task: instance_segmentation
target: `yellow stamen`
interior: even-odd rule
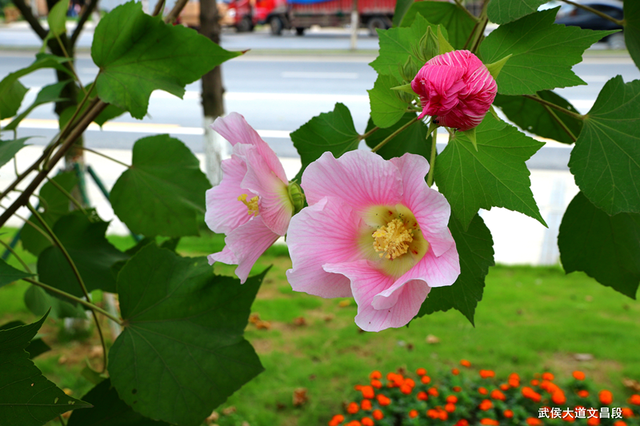
[[[247,200],[247,194],[243,194],[238,197],[238,200],[242,202],[248,209],[248,214],[257,216],[259,212],[258,205],[259,196],[255,196],[248,201]]]
[[[396,259],[409,251],[409,245],[413,240],[413,230],[407,228],[403,220],[396,218],[387,223],[386,225],[382,226],[371,235],[374,239],[373,246],[380,258],[385,257],[390,260]]]

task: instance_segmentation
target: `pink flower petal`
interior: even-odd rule
[[[354,260],[361,257],[357,246],[357,232],[360,220],[350,207],[340,200],[335,198],[324,198],[314,204],[305,208],[292,218],[287,236],[287,240],[292,262],[292,269],[287,272],[287,278],[294,291],[300,291],[327,298],[336,297],[351,297],[350,281],[342,275],[326,272],[323,268],[324,264],[338,260]]]
[[[402,183],[400,174],[394,166],[377,155],[367,151],[355,150],[343,154],[339,159],[335,159],[332,153],[326,152],[317,160],[309,165],[303,173],[301,185],[310,206],[326,196],[339,198],[357,208],[365,208],[372,205],[394,205],[401,201],[402,193]]]
[[[251,217],[248,213],[248,209],[242,202],[238,201],[238,197],[243,194],[247,194],[249,199],[255,196],[248,191],[241,188],[240,184],[247,170],[245,163],[239,159],[233,157],[222,162],[223,178],[219,185],[210,189],[206,193],[206,205],[205,222],[212,231],[218,233],[227,233],[241,225],[249,221]]]
[[[368,260],[360,260],[353,262],[328,264],[324,266],[325,271],[343,274],[351,280],[351,285],[355,300],[358,305],[358,313],[355,319],[356,324],[365,331],[379,331],[387,328],[404,326],[417,314],[430,289],[423,281],[410,281],[397,291],[396,303],[382,309],[374,309],[373,302],[376,295],[384,291],[393,285],[394,279],[375,269]]]
[[[244,283],[257,259],[279,238],[279,235],[274,233],[265,225],[260,216],[258,216],[228,233],[225,239],[226,246],[222,252],[212,254],[208,256],[209,263],[211,264],[215,261],[231,264],[239,264],[235,271],[239,279]]]

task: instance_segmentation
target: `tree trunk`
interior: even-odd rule
[[[223,95],[225,91],[222,84],[222,76],[221,67],[218,66],[202,77],[202,103],[204,115],[204,144],[206,173],[212,185],[217,185],[222,179],[221,161],[228,153],[228,142],[210,128],[216,118],[224,115]],[[216,0],[200,0],[200,33],[219,44],[221,29],[217,7]]]

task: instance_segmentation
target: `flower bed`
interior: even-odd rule
[[[532,380],[526,381],[514,372],[505,380],[499,380],[491,370],[472,371],[470,362],[463,359],[460,363],[462,368],[453,368],[450,373],[440,378],[431,377],[424,368],[417,368],[416,376],[410,377],[406,372],[388,373],[385,378],[379,371],[373,371],[370,375],[368,384],[354,386],[358,393],[357,398],[345,405],[345,413],[336,415],[328,422],[329,426],[405,426],[433,425],[452,426],[496,425],[526,425],[530,426],[571,423],[578,425],[627,426],[640,425],[640,395],[635,394],[626,400],[622,398],[615,399],[609,389],[598,390],[582,371],[574,371],[570,380],[561,387],[554,382],[554,375],[548,372],[536,374]]]

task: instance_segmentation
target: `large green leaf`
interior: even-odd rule
[[[499,93],[507,95],[534,94],[538,91],[587,84],[572,71],[572,66],[581,61],[583,52],[590,46],[613,31],[594,31],[554,24],[557,8],[531,14],[514,22],[501,26],[492,32],[481,44],[480,52],[484,63],[496,62],[511,54],[512,55],[502,69],[496,80]]]
[[[379,56],[369,65],[380,75],[386,75],[395,77],[399,81],[404,81],[404,77],[412,79],[420,68],[424,65],[425,61],[437,53],[437,46],[434,46],[433,51],[428,51],[428,46],[421,42],[428,41],[423,39],[431,27],[431,36],[435,42],[434,34],[437,34],[437,25],[430,24],[422,15],[417,15],[409,27],[393,28],[383,31],[379,31]],[[409,59],[412,70],[411,76],[405,76],[401,69]],[[420,59],[421,51],[423,56],[428,57]]]
[[[548,109],[540,103],[528,98],[521,96],[511,96],[498,94],[494,100],[494,104],[500,107],[508,118],[522,129],[531,133],[565,143],[571,144],[575,141],[564,129],[553,116],[561,120],[574,137],[578,137],[582,129],[583,121],[574,117],[553,109]],[[551,91],[539,91],[538,96],[542,99],[564,108],[575,113],[579,113],[572,104],[562,97]]]
[[[189,235],[198,235],[198,214],[205,211],[205,193],[210,187],[210,183],[200,168],[198,159],[194,155],[182,142],[165,134],[139,139],[133,147],[132,166],[119,177],[112,189],[110,198],[115,214],[135,233],[150,236],[160,235],[174,237]]]
[[[170,426],[166,423],[152,420],[144,417],[136,412],[129,406],[120,399],[115,389],[111,384],[110,378],[99,383],[81,399],[93,405],[91,409],[74,411],[69,419],[67,426]]]
[[[463,49],[466,42],[474,28],[476,21],[468,14],[464,8],[457,5],[445,2],[429,1],[417,1],[411,7],[403,18],[401,26],[411,26],[417,14],[419,14],[425,17],[431,24],[440,25],[446,29],[445,35],[450,44],[456,49]]]
[[[298,179],[309,164],[319,158],[324,152],[329,151],[337,158],[348,151],[357,149],[361,138],[360,134],[356,131],[350,111],[343,103],[336,103],[333,112],[323,113],[314,117],[290,135],[294,145],[301,157],[302,167],[297,177]]]
[[[42,88],[37,95],[35,100],[29,107],[14,118],[3,130],[16,130],[22,120],[28,116],[36,107],[49,103],[56,102],[63,100],[60,96],[62,89],[71,81],[62,81]]]
[[[368,90],[370,100],[371,112],[371,118],[378,127],[383,128],[388,128],[398,122],[406,112],[409,102],[400,98],[404,96],[411,96],[391,89],[401,84],[393,76],[379,75],[374,84],[373,89]]]
[[[68,197],[57,187],[52,182],[47,182],[40,190],[39,198],[42,210],[40,215],[51,229],[57,220],[70,211],[70,202]],[[29,217],[30,223],[26,223],[23,227],[20,234],[23,248],[28,251],[37,256],[46,248],[51,246],[51,242],[35,229],[34,225],[45,232],[39,220],[33,216]],[[65,172],[51,178],[68,193],[77,185],[77,178],[74,172]]]
[[[40,371],[29,358],[29,354],[25,350],[36,334],[47,316],[43,316],[37,323],[20,326],[6,330],[0,330],[0,418],[2,426],[40,426],[67,411],[91,406],[87,403],[68,396],[60,389],[44,377]]]
[[[538,7],[549,1],[547,0],[492,0],[489,4],[487,11],[488,16],[491,22],[498,24],[505,24],[537,11]]]
[[[0,120],[13,116],[17,113],[28,90],[26,87],[16,80],[7,83],[3,80],[0,84]],[[10,77],[9,76],[5,78],[5,80]]]
[[[640,280],[640,214],[622,213],[611,216],[594,206],[582,193],[578,193],[569,205],[565,213],[560,227],[558,241],[562,265],[566,272],[583,271],[604,285],[635,299]]]
[[[29,354],[29,358],[32,359],[43,353],[44,353],[52,349],[40,338],[36,337],[31,340],[29,344],[25,349]],[[18,321],[13,321],[0,325],[0,330],[8,330],[19,326],[23,326],[26,324],[24,322],[17,320]]]
[[[24,142],[29,139],[29,137],[17,139],[4,141],[0,140],[0,167],[2,166],[12,159],[15,155],[18,152],[25,146],[26,146]]]
[[[492,114],[487,114],[482,122],[476,129],[477,152],[468,136],[461,132],[457,132],[436,160],[435,176],[438,187],[445,196],[451,205],[453,212],[465,230],[480,208],[489,209],[493,206],[505,208],[523,213],[539,221],[546,226],[530,189],[529,171],[525,163],[544,144],[526,136],[513,127],[494,118]]]
[[[11,283],[20,279],[33,276],[34,274],[22,271],[13,267],[9,265],[2,259],[0,259],[0,287]]]
[[[89,217],[79,211],[75,211],[58,219],[53,230],[75,264],[89,292],[97,289],[114,293],[116,289],[116,277],[111,271],[111,267],[117,262],[127,259],[127,255],[121,252],[108,242],[105,235],[109,224],[96,217]],[[40,281],[76,296],[80,297],[84,296],[76,276],[61,250],[56,246],[50,246],[39,255],[37,265]]]
[[[624,2],[623,10],[624,14],[624,34],[626,46],[630,55],[639,69],[640,67],[640,2],[628,0]]]
[[[32,285],[24,292],[24,303],[31,312],[37,316],[41,316],[49,312],[49,317],[53,319],[72,318],[87,319],[85,308],[79,304],[72,304],[56,297],[50,296],[46,291],[39,287]]]
[[[100,73],[96,81],[98,96],[104,101],[129,111],[133,117],[142,119],[147,111],[149,98],[153,90],[163,90],[180,97],[184,95],[185,85],[195,81],[215,67],[225,61],[243,54],[239,52],[229,52],[219,46],[206,37],[184,26],[165,24],[161,16],[153,17],[144,13],[140,2],[129,2],[114,9],[100,21],[95,31],[91,51],[94,62],[100,69]]]
[[[252,347],[243,337],[252,303],[266,272],[250,279],[243,286],[235,278],[214,276],[206,258],[182,258],[170,251],[151,244],[141,249],[123,268],[118,276],[118,291],[121,310],[126,326],[109,352],[109,370],[112,382],[121,398],[136,411],[145,416],[184,426],[198,426],[212,411],[233,393],[263,370],[259,360]]]
[[[606,83],[598,96],[594,105],[585,117],[583,129],[571,154],[569,165],[571,171],[575,176],[576,183],[587,198],[597,207],[611,215],[623,212],[640,213],[640,135],[638,131],[640,127],[640,79],[625,84],[621,76],[617,76]]]
[[[414,119],[415,122],[388,142],[376,152],[381,156],[387,160],[394,157],[400,157],[406,153],[410,153],[420,155],[428,159],[430,158],[431,140],[431,136],[427,137],[427,126],[420,120],[416,121],[417,114],[412,112],[408,112],[394,125],[385,129],[379,129],[371,134],[366,139],[366,143],[370,148],[374,148],[401,127]],[[374,122],[370,119],[368,123],[366,131],[368,132],[374,128]]]
[[[479,215],[475,215],[466,231],[457,219],[452,216],[449,224],[449,228],[456,242],[456,247],[459,255],[461,274],[452,286],[432,288],[428,297],[423,304],[417,316],[421,316],[438,311],[446,311],[453,308],[459,311],[473,324],[476,305],[482,298],[485,280],[489,267],[494,265],[494,255],[492,235]]]

